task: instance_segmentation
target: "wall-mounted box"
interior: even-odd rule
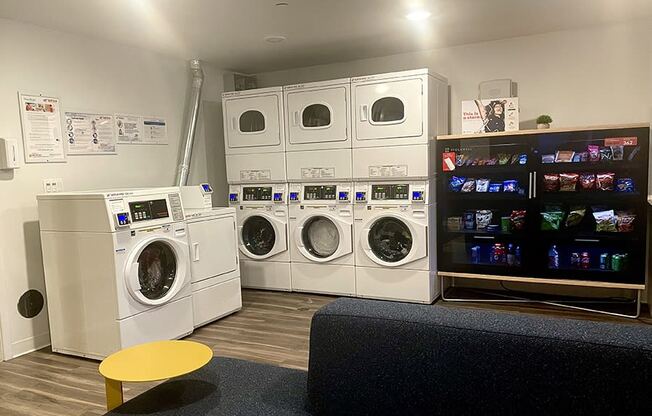
[[[19,167],[18,162],[19,153],[18,152],[18,144],[16,140],[12,139],[8,139],[0,138],[0,169],[5,170],[11,169],[15,169]]]

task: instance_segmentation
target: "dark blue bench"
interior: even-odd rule
[[[341,298],[319,310],[312,319],[309,372],[305,372],[226,358],[216,358],[204,369],[185,377],[162,384],[117,408],[110,415],[326,415],[592,415],[652,415],[652,327],[582,321],[483,310]]]

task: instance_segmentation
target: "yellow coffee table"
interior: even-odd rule
[[[123,403],[122,382],[152,382],[176,377],[190,373],[206,365],[213,358],[213,351],[208,346],[192,341],[174,340],[176,341],[160,341],[143,344],[124,349],[111,355],[101,362],[99,369],[100,374],[105,378],[107,409],[110,411]]]

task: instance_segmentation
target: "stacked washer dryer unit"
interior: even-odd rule
[[[281,87],[275,87],[226,93],[222,94],[227,176],[229,184],[229,205],[236,208],[242,287],[291,291],[290,262],[288,243],[288,218],[284,123],[283,116],[283,91]]]
[[[434,158],[429,150],[429,139],[448,132],[448,84],[444,77],[423,69],[353,78],[351,84],[353,123],[353,174],[355,182],[355,202],[354,206],[356,283],[357,296],[423,303],[432,303],[440,293],[436,277],[435,240],[435,199]]]
[[[38,195],[38,206],[52,348],[56,352],[101,359],[114,352],[129,346],[151,341],[181,338],[193,331],[193,313],[191,297],[189,247],[179,187],[132,190],[93,191]]]
[[[292,289],[297,291],[355,296],[355,268],[353,248],[352,161],[351,107],[350,78],[336,80],[284,86],[286,145],[287,169],[289,185],[290,235],[292,283]]]
[[[181,187],[181,192],[188,231],[190,254],[191,281],[194,327],[196,328],[240,310],[242,305],[240,274],[236,226],[236,213],[234,207],[212,207],[212,187],[207,182],[199,185]]]

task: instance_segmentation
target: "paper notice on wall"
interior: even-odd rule
[[[65,157],[61,121],[61,115],[60,100],[55,97],[19,93],[19,101],[23,136],[25,160],[26,163],[38,163],[65,162]]]
[[[167,144],[167,123],[165,119],[144,117],[143,120],[144,129],[143,132],[143,144]]]
[[[142,139],[144,126],[143,125],[143,118],[139,116],[119,114],[114,115],[115,123],[115,130],[117,138],[117,142],[121,144],[126,143],[140,143]]]
[[[79,112],[65,112],[65,126],[67,146],[67,153],[71,155],[116,154],[116,140],[114,132],[114,119],[112,115],[108,114],[85,113]]]
[[[468,134],[485,133],[509,131],[515,131],[519,129],[519,107],[518,98],[513,97],[503,98],[480,100],[470,100],[462,102],[462,134]]]

